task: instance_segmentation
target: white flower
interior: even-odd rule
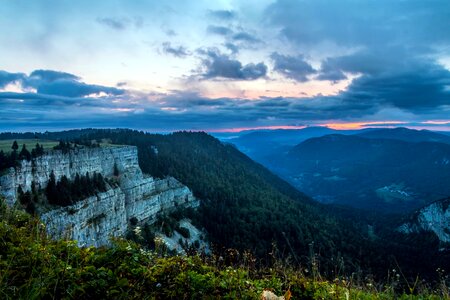
[[[141,228],[138,226],[137,225],[134,229],[134,233],[138,236],[142,235],[141,234]]]

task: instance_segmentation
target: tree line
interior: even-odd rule
[[[105,180],[101,174],[94,172],[91,177],[88,172],[84,175],[79,176],[78,172],[73,180],[69,180],[65,175],[61,177],[59,181],[57,181],[53,172],[52,171],[45,191],[47,199],[50,204],[61,206],[68,206],[86,198],[93,196],[100,192],[104,192],[108,189]]]
[[[17,141],[14,141],[11,147],[12,151],[10,153],[6,153],[2,150],[0,150],[0,170],[6,169],[12,167],[16,167],[19,163],[19,161],[24,160],[30,161],[32,159],[41,156],[45,153],[43,146],[38,143],[35,146],[31,151],[31,152],[27,149],[26,144],[23,144],[20,152],[18,151],[19,147]]]

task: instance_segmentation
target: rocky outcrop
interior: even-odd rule
[[[71,206],[58,208],[45,213],[40,216],[41,220],[46,224],[49,234],[56,238],[65,238],[78,241],[80,246],[100,246],[109,244],[111,237],[119,237],[124,235],[127,229],[128,223],[127,215],[124,213],[125,209],[125,196],[120,188],[115,188],[78,202]]]
[[[100,173],[105,177],[113,176],[114,165],[117,165],[120,173],[140,172],[138,163],[137,148],[132,146],[112,147],[90,148],[85,147],[74,149],[67,153],[57,150],[48,151],[45,155],[36,158],[30,161],[22,160],[17,168],[10,168],[6,175],[0,177],[0,192],[6,199],[8,204],[14,204],[16,197],[16,193],[19,186],[25,191],[30,191],[33,181],[37,188],[46,188],[51,172],[55,173],[54,174],[57,181],[64,175],[69,179],[74,178],[77,173],[83,175],[87,173],[92,174],[95,172]]]
[[[172,177],[159,179],[143,174],[138,164],[137,148],[132,146],[118,146],[105,148],[85,148],[73,150],[65,154],[60,151],[52,151],[32,161],[22,161],[19,167],[15,169],[11,168],[8,173],[0,177],[0,192],[7,200],[10,205],[16,202],[16,191],[20,187],[25,191],[30,190],[33,183],[38,187],[45,188],[52,171],[58,181],[64,174],[69,179],[73,179],[77,174],[87,174],[100,173],[106,178],[113,176],[115,166],[119,171],[117,178],[117,185],[111,186],[107,191],[85,199],[67,207],[58,207],[41,214],[41,219],[47,226],[49,233],[55,237],[59,238],[63,237],[76,240],[83,246],[100,246],[109,244],[110,238],[122,236],[127,230],[130,219],[134,218],[139,222],[153,222],[158,212],[169,210],[178,207],[197,207],[199,202],[188,188]]]
[[[406,222],[397,228],[397,231],[401,232],[405,234],[418,233],[425,231],[434,233],[438,237],[441,242],[450,243],[450,198],[434,202],[426,206],[415,213],[411,221]]]
[[[186,245],[195,247],[201,252],[209,254],[211,250],[208,242],[204,240],[205,235],[204,231],[200,230],[193,225],[189,219],[183,219],[178,222],[179,226],[185,229],[189,232],[189,236],[185,237],[175,230],[170,237],[162,232],[158,232],[156,235],[165,246],[170,250],[180,254],[186,254],[185,249]]]

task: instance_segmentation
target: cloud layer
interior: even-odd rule
[[[333,1],[319,0],[234,1],[230,3],[207,1],[116,1],[113,6],[110,1],[53,2],[49,0],[35,0],[25,8],[20,1],[10,1],[2,7],[5,11],[0,26],[9,29],[0,35],[0,55],[4,60],[0,74],[0,128],[104,126],[167,129],[197,129],[317,124],[329,122],[396,121],[419,124],[430,120],[445,125],[450,116],[450,2],[446,0],[423,1],[381,0],[356,1],[352,0]]]
[[[208,79],[217,78],[224,78],[234,80],[254,80],[266,76],[267,72],[267,66],[262,62],[256,63],[249,63],[244,65],[239,61],[231,58],[227,55],[221,53],[216,49],[201,50],[200,48],[199,52],[202,56],[202,72],[200,75],[204,78]]]

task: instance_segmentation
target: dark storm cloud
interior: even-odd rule
[[[334,69],[322,64],[322,72],[316,78],[316,79],[321,80],[330,81],[334,83],[338,82],[338,81],[347,79],[347,76],[340,70]]]
[[[329,57],[323,61],[315,79],[335,82],[345,79],[350,75],[359,76],[346,90],[339,95],[341,101],[349,105],[363,101],[370,106],[391,106],[411,111],[417,111],[424,108],[430,109],[449,104],[448,83],[450,72],[434,59],[447,49],[450,39],[448,32],[450,25],[450,1],[440,0],[428,2],[418,1],[393,1],[381,0],[357,1],[347,0],[336,2],[322,0],[308,1],[279,0],[267,8],[266,16],[270,23],[280,28],[280,35],[298,48],[310,49],[321,43],[331,43],[348,50],[349,54],[335,57],[333,51],[326,53]]]
[[[399,46],[391,47],[387,46],[382,48],[372,48],[361,50],[349,55],[340,56],[328,58],[322,62],[319,79],[330,80],[327,78],[336,78],[339,80],[347,78],[346,77],[343,72],[355,74],[365,74],[373,76],[377,76],[386,72],[396,72],[409,69],[409,71],[413,71],[414,67],[421,64],[423,65],[424,58]]]
[[[389,105],[413,111],[424,108],[438,107],[444,105],[450,105],[450,92],[448,88],[450,84],[450,71],[430,58],[408,53],[397,47],[387,47],[386,51],[392,53],[388,56],[382,55],[385,51],[367,50],[360,51],[351,55],[329,58],[323,62],[318,79],[335,81],[347,78],[344,73],[360,74],[359,78],[355,79],[341,96],[347,97],[349,102],[362,101],[370,101],[374,103]],[[365,95],[359,98],[358,95]]]
[[[104,93],[110,95],[118,95],[123,94],[123,90],[116,88],[97,85],[86,84],[82,82],[71,80],[59,80],[51,82],[46,82],[42,83],[37,86],[37,92],[41,94],[53,95],[69,97],[82,97],[94,94]]]
[[[0,88],[3,88],[9,84],[22,80],[26,75],[22,73],[10,73],[5,71],[1,71],[0,69]]]
[[[450,13],[450,2],[446,0],[424,1],[415,0],[409,1],[376,0],[360,1],[347,0],[339,1],[317,0],[313,1],[278,0],[266,9],[266,16],[271,23],[280,27],[282,34],[290,40],[300,44],[314,44],[324,41],[332,41],[340,45],[347,45],[359,46],[363,45],[382,46],[394,44],[412,47],[421,47],[437,43],[448,43],[450,39],[448,32],[450,21],[448,17]]]
[[[227,43],[224,44],[225,48],[226,48],[233,54],[235,54],[239,52],[239,47],[236,45],[232,43],[227,42]]]
[[[109,27],[116,30],[123,30],[127,28],[128,22],[127,21],[123,19],[111,18],[99,18],[98,17],[97,22],[101,24]]]
[[[79,127],[83,125],[103,127],[128,127],[132,128],[174,130],[185,129],[204,130],[210,128],[222,128],[292,124],[300,120],[311,122],[329,119],[348,118],[362,118],[375,114],[380,108],[379,102],[359,101],[366,97],[370,99],[374,95],[360,91],[357,86],[352,90],[337,96],[321,96],[304,99],[298,98],[268,97],[254,100],[230,98],[221,98],[213,99],[204,97],[198,94],[181,91],[151,101],[128,94],[112,98],[73,98],[36,94],[0,93],[0,128],[20,128],[30,126],[37,128]],[[446,115],[444,110],[441,115]]]
[[[246,32],[241,32],[234,34],[232,38],[234,41],[243,42],[251,44],[262,43],[262,41],[254,36]]]
[[[164,53],[172,55],[176,57],[182,58],[187,56],[190,54],[188,50],[185,47],[181,46],[172,46],[170,42],[164,42],[162,45],[162,49]]]
[[[224,36],[232,34],[233,32],[230,28],[223,26],[218,26],[210,25],[209,27],[208,25],[207,31],[208,33],[220,35]]]
[[[69,73],[51,70],[36,70],[29,74],[28,80],[31,81],[35,80],[39,81],[52,82],[58,80],[75,80],[77,81],[81,79],[79,77]]]
[[[113,87],[87,84],[80,81],[80,78],[72,74],[68,73],[49,70],[35,70],[28,76],[18,73],[9,73],[4,71],[0,71],[0,85],[3,84],[3,87],[9,83],[13,83],[15,82],[20,83],[23,87],[36,89],[37,94],[53,95],[67,97],[82,97],[94,94],[104,93],[108,95],[122,95],[124,90]]]
[[[216,107],[221,107],[232,106],[238,102],[241,102],[241,100],[236,99],[224,98],[217,98],[213,99],[201,96],[201,95],[195,92],[178,91],[170,95],[163,97],[160,103],[161,106],[166,106],[179,108],[186,109],[198,110],[203,108]],[[242,100],[243,101],[247,100]]]
[[[103,17],[105,18],[97,18],[96,20],[98,23],[113,29],[116,30],[123,30],[127,29],[131,26],[133,26],[137,28],[141,28],[143,25],[143,20],[141,17],[127,18],[107,17]]]
[[[262,62],[256,64],[252,63],[244,65],[239,61],[231,58],[228,55],[222,54],[216,49],[209,49],[205,50],[200,50],[199,53],[203,56],[202,63],[202,67],[203,71],[201,75],[205,78],[209,79],[212,78],[225,78],[237,80],[254,80],[266,76],[267,72],[267,66]]]
[[[283,97],[280,97],[276,98],[269,98],[263,99],[254,104],[257,107],[286,107],[291,105],[291,102],[282,98]]]
[[[450,71],[437,64],[424,62],[421,64],[414,65],[406,69],[394,70],[390,72],[384,72],[376,76],[371,76],[365,75],[353,81],[346,92],[341,96],[346,97],[347,102],[354,103],[361,101],[369,101],[380,105],[384,104],[393,106],[411,111],[416,111],[435,108],[445,105],[450,105]]]
[[[286,77],[300,82],[304,82],[309,80],[308,76],[317,72],[309,63],[305,61],[304,57],[302,55],[296,56],[292,56],[282,55],[275,52],[271,54],[271,58],[274,63],[274,71],[278,72]]]
[[[228,10],[211,10],[210,12],[209,10],[209,15],[214,18],[227,21],[231,20],[235,18],[236,18],[236,14],[234,11]]]
[[[65,97],[52,95],[47,95],[35,93],[26,93],[4,92],[0,92],[0,101],[3,105],[8,104],[20,105],[24,107],[37,108],[46,106],[49,107],[57,107],[63,105],[67,106],[74,105],[79,107],[88,106],[96,106],[102,103],[92,101],[92,99],[82,98]]]
[[[450,104],[450,71],[434,60],[448,45],[450,38],[448,31],[450,27],[450,2],[439,0],[425,3],[421,1],[363,1],[357,2],[348,0],[336,2],[322,0],[305,1],[278,0],[265,11],[269,22],[279,27],[281,35],[291,43],[302,49],[310,49],[321,43],[331,43],[348,50],[349,54],[334,57],[333,50],[326,54],[330,56],[323,61],[315,79],[335,82],[346,79],[351,75],[357,77],[346,89],[337,96],[325,98],[339,103],[338,110],[346,109],[356,113],[370,112],[389,107],[420,114],[439,110]],[[287,70],[296,63],[285,63]],[[300,79],[307,80],[308,78],[300,73]],[[279,71],[276,61],[274,71]]]

